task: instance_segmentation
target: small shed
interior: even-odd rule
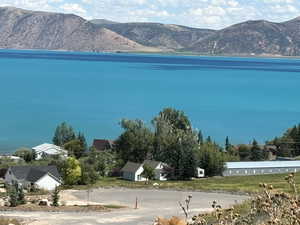
[[[199,167],[197,167],[196,170],[196,178],[201,178],[205,177],[205,170]]]

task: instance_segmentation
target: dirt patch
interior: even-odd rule
[[[15,207],[0,207],[0,211],[13,211],[32,212],[108,212],[112,210],[107,208],[101,205],[78,206],[64,206],[54,207],[44,206],[40,206],[33,204],[25,204],[27,205],[22,205]]]

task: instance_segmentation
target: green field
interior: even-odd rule
[[[246,176],[224,177],[204,178],[195,180],[187,181],[151,181],[149,184],[145,184],[145,182],[136,182],[126,181],[119,178],[104,178],[98,181],[95,185],[89,186],[89,188],[94,188],[101,187],[105,188],[114,187],[139,188],[158,188],[163,189],[186,190],[213,191],[237,192],[244,193],[255,193],[260,191],[259,186],[260,183],[272,184],[274,188],[281,191],[285,191],[289,192],[290,190],[289,186],[284,179],[287,174],[274,174],[272,175],[266,175]],[[300,173],[295,174],[295,179],[298,184],[300,184]],[[72,188],[79,189],[86,189],[88,186],[76,186]],[[159,186],[154,187],[153,184],[158,182]],[[298,187],[298,188],[300,192],[300,188]]]

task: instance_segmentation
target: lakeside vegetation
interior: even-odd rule
[[[74,189],[101,188],[119,188],[117,187],[128,188],[163,189],[180,190],[201,191],[212,192],[216,191],[232,193],[237,193],[244,194],[242,193],[255,194],[260,191],[259,186],[260,183],[268,183],[273,185],[274,190],[289,192],[291,191],[289,187],[285,182],[284,178],[287,174],[271,174],[267,175],[243,176],[222,177],[218,177],[204,178],[186,181],[150,181],[149,183],[141,182],[137,182],[127,181],[120,178],[110,177],[103,178],[99,180],[94,184],[89,186],[76,185],[71,187]],[[295,182],[300,184],[300,174],[296,172],[295,177]],[[300,187],[298,187],[298,191],[300,192]],[[70,186],[65,188],[71,188]],[[152,185],[157,184],[159,185]]]
[[[204,168],[206,177],[221,176],[225,168],[225,162],[232,161],[259,161],[266,160],[268,156],[266,149],[262,148],[254,139],[251,145],[243,145],[235,146],[231,144],[228,136],[224,142],[224,147],[218,144],[209,136],[205,137],[201,131],[195,129],[189,119],[183,111],[170,108],[165,108],[154,117],[150,126],[138,119],[134,120],[123,119],[120,123],[123,131],[116,141],[113,148],[101,152],[94,147],[88,147],[84,134],[80,132],[76,132],[73,127],[64,122],[57,126],[53,138],[53,143],[67,150],[69,157],[65,158],[58,156],[48,156],[36,161],[36,153],[29,149],[20,149],[14,154],[24,159],[24,161],[18,162],[6,159],[0,159],[0,168],[7,168],[13,165],[56,165],[63,178],[65,186],[84,185],[99,187],[117,186],[132,187],[144,187],[148,184],[125,181],[115,178],[120,176],[120,171],[127,161],[141,163],[147,159],[165,162],[167,166],[163,169],[170,181],[161,182],[157,181],[159,188],[164,188],[198,190],[214,190],[235,191],[252,193],[256,191],[257,184],[263,181],[273,183],[280,189],[282,183],[277,179],[278,175],[271,175],[247,177],[212,178],[200,180],[190,180],[195,176],[197,167]],[[277,138],[267,143],[274,145],[282,152],[292,153],[296,156],[300,151],[300,144],[289,145],[289,148],[282,148],[282,140],[286,139],[293,143],[300,139],[300,125],[286,131],[282,138]],[[141,174],[149,179],[153,179],[153,170]],[[149,186],[154,182],[149,182]],[[298,180],[298,174],[295,179]]]

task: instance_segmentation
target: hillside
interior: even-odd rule
[[[262,20],[256,21],[248,21],[231,26],[221,30],[200,29],[177,25],[154,23],[119,23],[103,19],[99,19],[88,21],[76,15],[69,14],[29,11],[11,7],[0,7],[0,48],[65,50],[74,51],[90,51],[94,52],[107,51],[159,52],[164,51],[189,52],[200,54],[217,55],[269,55],[300,56],[300,17],[281,23],[276,23]]]
[[[190,47],[184,50],[188,51],[199,52],[207,54],[216,54],[239,55],[261,55],[265,54],[276,55],[282,55],[289,56],[300,55],[299,49],[300,41],[299,36],[300,32],[299,28],[300,20],[294,20],[283,23],[274,23],[262,20],[258,21],[249,21],[231,26],[215,33],[195,43]]]
[[[203,29],[199,29],[182,26],[176,25],[169,25],[157,23],[118,23],[116,24],[102,24],[102,26],[114,31],[119,34],[129,39],[137,42],[144,45],[149,46],[156,47],[164,49],[171,49],[175,50],[189,47],[194,43],[203,39],[203,38],[215,33],[215,30]]]
[[[155,51],[158,50],[144,46],[103,27],[98,27],[78,16],[70,14],[66,14],[42,12],[36,12],[8,7],[0,8],[0,48],[29,49],[42,49],[59,50],[82,51],[114,51],[118,50],[131,51]]]

